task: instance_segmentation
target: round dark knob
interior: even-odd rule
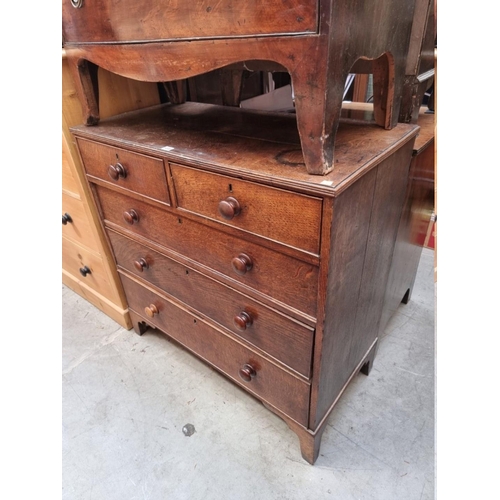
[[[88,275],[86,274],[91,274],[91,271],[89,267],[87,266],[85,266],[79,269],[79,270],[82,276],[85,277]]]
[[[139,220],[139,216],[135,210],[134,209],[130,209],[130,210],[124,212],[123,216],[126,223],[132,225],[138,222]]]
[[[241,312],[236,316],[235,316],[233,321],[235,326],[240,330],[243,331],[245,330],[252,325],[253,321],[252,317],[246,312],[245,311]]]
[[[122,178],[126,178],[127,174],[126,170],[121,163],[117,163],[114,165],[109,165],[108,170],[108,174],[110,178],[116,181],[117,180],[121,177]]]
[[[152,318],[156,315],[159,314],[159,311],[156,305],[155,304],[151,304],[148,306],[144,308],[145,312],[148,317]]]
[[[254,367],[249,364],[245,364],[240,368],[239,373],[240,378],[246,382],[251,382],[253,377],[256,375],[256,371]]]
[[[247,254],[242,253],[233,258],[231,262],[233,270],[238,274],[243,275],[247,272],[251,270],[253,266],[253,262],[251,258]]]
[[[64,213],[66,214],[62,215],[62,224],[65,225],[68,223],[72,223],[73,222],[71,217],[68,213]]]
[[[241,208],[238,200],[232,197],[229,197],[224,200],[220,201],[218,207],[219,212],[222,217],[227,220],[231,220],[241,212]]]
[[[134,265],[135,269],[139,272],[143,272],[144,270],[149,268],[149,265],[145,258],[141,258],[135,261],[134,260]]]

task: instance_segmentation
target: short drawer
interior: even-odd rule
[[[101,256],[83,247],[64,237],[62,239],[62,264],[64,270],[93,289],[100,294],[108,298],[114,296],[114,292],[109,283]]]
[[[118,265],[158,287],[226,328],[246,341],[261,349],[306,377],[310,376],[313,339],[314,330],[295,321],[285,315],[281,314],[219,282],[193,269],[183,265],[130,239],[109,230],[108,233]]]
[[[175,251],[240,283],[257,290],[261,293],[309,315],[315,318],[318,281],[318,268],[313,265],[211,228],[144,202],[124,196],[120,193],[96,186],[102,212],[106,223],[112,223],[137,235]],[[137,220],[133,220],[134,213]],[[134,224],[129,224],[126,219]]]
[[[171,164],[178,207],[183,209],[223,223],[314,254],[319,255],[322,203],[321,199],[233,178],[183,166]]]
[[[78,147],[83,160],[86,172],[89,176],[107,181],[117,186],[136,192],[153,199],[170,205],[170,199],[163,161],[157,158],[131,152],[85,139],[77,138]]]
[[[73,240],[78,243],[92,249],[97,250],[98,247],[91,226],[92,222],[89,221],[84,204],[81,200],[73,197],[63,192],[62,195],[62,235]]]
[[[273,405],[303,425],[307,425],[308,417],[308,408],[310,385],[306,382],[280,368],[266,359],[214,328],[204,321],[131,279],[122,275],[122,281],[130,309],[145,319],[148,324],[158,328],[211,364],[259,398]],[[248,373],[254,370],[255,375],[247,377],[248,381],[241,379],[239,373],[243,368]]]

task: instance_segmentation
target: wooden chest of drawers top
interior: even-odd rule
[[[75,135],[146,155],[155,156],[177,164],[203,168],[217,173],[235,176],[241,179],[301,192],[308,195],[337,196],[350,185],[417,134],[418,126],[400,123],[393,130],[383,130],[371,122],[350,124],[347,120],[339,127],[335,149],[335,170],[324,176],[319,176],[308,174],[300,146],[295,117],[282,113],[265,113],[192,102],[181,105],[161,105],[138,111],[123,114],[100,122],[98,127],[77,126],[72,129]]]

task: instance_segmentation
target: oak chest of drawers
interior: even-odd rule
[[[340,124],[334,172],[322,177],[307,173],[293,116],[250,112],[196,103],[179,105],[162,105],[104,120],[94,127],[81,126],[72,128],[124,288],[135,330],[142,335],[149,327],[159,329],[220,371],[282,417],[299,437],[303,458],[314,464],[327,418],[349,381],[361,370],[367,374],[374,359],[387,279],[403,204],[413,144],[419,127],[403,123],[389,131],[372,124]]]

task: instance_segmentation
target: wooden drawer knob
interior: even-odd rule
[[[79,269],[80,273],[83,277],[85,277],[89,274],[91,274],[91,271],[89,267],[87,266],[85,266]]]
[[[240,368],[239,373],[240,378],[246,382],[251,382],[253,378],[256,374],[256,370],[255,369],[252,365],[248,364],[245,364]]]
[[[233,270],[238,274],[242,275],[246,274],[246,272],[251,270],[253,266],[253,262],[251,258],[247,254],[242,253],[233,258],[231,262]]]
[[[132,225],[138,222],[139,220],[139,216],[135,210],[134,209],[130,209],[130,210],[124,212],[123,217],[126,223]]]
[[[65,225],[68,223],[72,223],[73,222],[71,217],[68,213],[64,213],[66,214],[62,215],[62,224]]]
[[[246,330],[246,329],[252,325],[253,321],[252,317],[246,312],[244,311],[238,314],[238,315],[234,317],[234,323],[235,327],[242,331]]]
[[[108,170],[108,174],[111,179],[116,180],[114,181],[119,180],[120,177],[124,179],[126,178],[127,174],[125,167],[124,168],[122,164],[119,163],[114,164],[116,165],[109,165]]]
[[[143,272],[144,270],[149,268],[149,265],[145,258],[141,258],[135,261],[134,260],[134,265],[135,269],[139,272]]]
[[[231,220],[241,212],[241,208],[238,200],[232,197],[229,197],[224,200],[220,201],[218,207],[219,212],[222,217],[227,220]]]
[[[151,304],[148,306],[144,308],[145,312],[148,317],[153,318],[154,316],[159,314],[159,311],[156,305],[155,304]]]

